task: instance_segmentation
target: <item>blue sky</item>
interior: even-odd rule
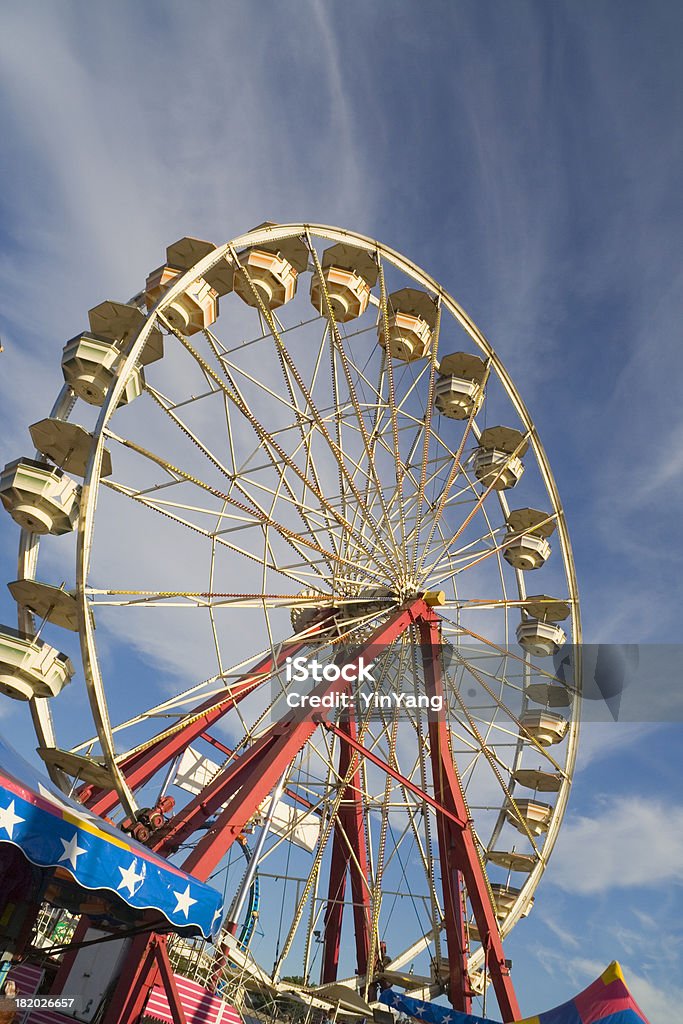
[[[572,531],[587,640],[679,643],[680,505],[683,494],[683,448],[680,243],[683,215],[680,177],[683,124],[680,50],[683,10],[677,3],[601,3],[349,2],[338,4],[301,0],[296,4],[234,2],[5,5],[0,13],[1,251],[0,460],[28,452],[26,425],[46,414],[60,383],[59,350],[84,324],[85,311],[105,296],[129,296],[160,261],[166,244],[186,234],[223,241],[266,219],[341,224],[378,238],[408,255],[445,285],[491,339],[526,399],[551,460]],[[683,996],[681,725],[633,724],[587,728],[565,827],[532,913],[508,942],[523,1008],[529,1014],[567,998],[614,957],[624,962],[653,1024],[673,1020]],[[0,521],[0,579],[15,579],[16,530],[7,516]],[[33,744],[25,708],[10,708],[0,720],[29,749]],[[15,605],[0,592],[0,620],[12,623]]]

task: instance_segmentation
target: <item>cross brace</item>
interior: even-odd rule
[[[241,833],[247,823],[324,719],[325,711],[312,713],[297,709],[286,715],[266,731],[261,738],[232,763],[225,766],[204,791],[194,798],[171,819],[164,834],[152,846],[158,852],[164,854],[175,848],[228,801],[216,821],[188,856],[182,867],[202,879],[206,879]],[[394,613],[345,659],[345,663],[358,669],[360,660],[369,651],[388,646],[427,609],[427,605],[419,598]],[[345,691],[349,683],[339,675],[338,679],[319,683],[310,694],[321,697]]]
[[[118,764],[129,788],[134,791],[146,784],[162,768],[171,762],[207,730],[263,682],[264,678],[269,678],[285,664],[286,658],[296,656],[311,640],[295,640],[283,646],[275,655],[268,655],[261,660],[252,671],[237,682],[228,693],[214,695],[191,710],[179,724],[163,731],[142,749],[127,756]],[[78,797],[94,814],[105,815],[119,803],[119,796],[114,787],[108,790],[84,785],[78,792]]]

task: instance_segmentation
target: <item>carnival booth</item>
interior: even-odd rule
[[[147,977],[156,977],[170,1006],[180,1001],[165,949],[165,935],[172,932],[187,937],[200,936],[209,941],[217,935],[222,919],[222,896],[218,891],[192,877],[67,797],[16,753],[4,740],[0,742],[0,978],[13,980],[20,997],[44,995],[43,1003],[54,1004],[56,993],[76,999],[66,1015],[62,1006],[59,1015],[30,1013],[31,1024],[66,1019],[92,1021],[117,984],[136,985],[136,978],[120,979],[118,972],[132,943],[153,931],[159,939]],[[64,949],[64,937],[58,924],[36,931],[37,918],[47,910],[63,909],[87,919],[88,928],[79,930],[80,941]],[[62,951],[59,969],[50,966]]]

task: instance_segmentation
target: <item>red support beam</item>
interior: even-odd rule
[[[350,846],[349,864],[356,948],[357,968],[359,977],[366,976],[370,947],[371,912],[369,883],[370,871],[362,796],[360,764],[357,760],[342,802],[342,815],[343,829]],[[353,754],[351,744],[343,741],[340,750],[340,770],[348,771]],[[357,736],[355,719],[351,715],[347,722],[341,721],[349,740],[355,740]]]
[[[259,740],[219,771],[213,779],[157,832],[149,844],[152,850],[164,856],[168,856],[175,851],[231,798],[239,788],[248,788],[251,781],[258,778],[266,769],[273,748],[282,732],[283,725],[279,723],[270,728]],[[241,833],[241,829],[236,833],[235,838]],[[252,813],[258,809],[257,803]]]
[[[326,908],[324,918],[323,960],[320,983],[326,984],[336,981],[340,949],[341,935],[349,856],[345,844],[345,839],[342,835],[339,818],[334,829]]]
[[[356,721],[354,715],[344,714],[340,721],[340,728],[334,730],[339,739],[338,773],[340,780],[350,776],[342,797],[334,829],[325,923],[321,984],[336,982],[338,965],[347,871],[350,871],[358,975],[364,977],[367,970],[370,942],[371,907],[368,882],[369,864],[362,798],[360,764],[358,749]]]
[[[504,1021],[509,1022],[519,1019],[521,1015],[505,958],[489,885],[472,829],[466,801],[454,763],[445,717],[441,714],[430,719],[429,734],[435,796],[452,814],[446,818],[439,817],[438,837],[444,896],[450,977],[450,998],[454,1008],[468,1013],[471,1002],[467,972],[467,950],[465,944],[464,906],[461,889],[461,875],[464,882],[482,943],[488,952],[487,963],[496,996]],[[441,640],[439,619],[430,609],[419,622],[426,691],[429,696],[441,697],[445,705],[441,658]],[[452,822],[453,815],[461,820],[460,826]]]
[[[451,825],[445,817],[437,815],[437,835],[441,872],[444,918],[448,953],[449,975],[449,998],[454,1008],[465,1013],[471,1013],[472,1005],[472,996],[468,973],[468,949],[466,935],[464,906],[461,886],[462,880],[461,872],[451,866],[457,855],[451,836]]]
[[[287,714],[277,723],[229,769],[227,793],[239,786],[239,791],[232,796],[215,823],[192,851],[182,867],[203,880],[207,879],[285,772],[324,718],[325,710],[313,714],[309,711]],[[389,645],[428,609],[423,599],[416,599],[394,613],[345,659],[343,664],[358,667],[358,662],[369,650],[376,654]],[[321,697],[342,692],[347,688],[349,682],[341,677],[336,680],[322,682],[312,690],[311,696]],[[207,807],[197,806],[201,794],[190,805],[194,832],[203,816],[204,823],[212,812]],[[171,829],[185,833],[184,808],[171,821]],[[249,765],[248,777],[242,771],[243,762]],[[227,795],[223,791],[220,802],[224,803]],[[216,796],[215,792],[209,802],[213,806]]]
[[[232,756],[233,752],[233,749],[228,747],[208,732],[202,732],[199,737],[208,742],[221,752],[227,756]]]
[[[291,711],[218,773],[215,779],[170,820],[152,848],[165,855],[173,852],[223,806],[215,823],[188,856],[183,867],[205,881],[321,723],[340,738],[339,777],[345,777],[354,757],[364,756],[437,810],[437,831],[442,873],[450,974],[450,997],[454,1007],[468,1012],[471,1006],[465,922],[467,894],[487,955],[487,964],[504,1021],[518,1019],[519,1010],[504,956],[489,885],[472,830],[466,801],[453,760],[444,716],[430,720],[429,732],[435,796],[426,793],[357,741],[354,718],[350,715],[337,726],[325,720],[326,711]],[[336,979],[347,874],[350,870],[359,975],[373,972],[368,962],[370,918],[367,851],[359,768],[355,766],[345,790],[334,835],[323,953],[323,981]],[[232,707],[306,645],[307,640],[283,646],[276,658],[266,658],[227,695],[213,697],[198,706],[181,723],[160,733],[149,745],[120,763],[132,789],[142,786]],[[184,1024],[163,937],[152,935],[147,941],[135,940],[104,1024],[129,1024],[142,1009],[155,978],[162,977],[177,1024]],[[427,695],[443,697],[439,619],[422,599],[416,599],[397,611],[339,665],[356,665],[369,650],[376,656],[412,624],[419,625]],[[114,790],[91,791],[88,804],[97,813],[105,813],[119,801]],[[311,692],[318,697],[343,692],[349,683],[340,676],[339,680],[322,682]]]
[[[152,990],[156,983],[160,980],[165,990],[174,1024],[187,1024],[187,1020],[169,961],[165,936],[153,933],[138,935],[132,942],[103,1020],[103,1024],[137,1024],[141,1017]]]
[[[235,753],[234,749],[229,747],[208,733],[202,733],[200,738],[207,741],[227,757],[231,758]],[[283,792],[294,801],[306,808],[315,812],[313,803],[291,789],[287,788]]]
[[[372,751],[344,733],[333,723],[325,721],[321,723],[325,729],[345,738],[346,742],[368,760],[421,799],[425,801],[436,810],[439,814],[451,819],[457,825],[463,826],[464,822],[459,816],[399,772]]]
[[[287,658],[295,656],[311,642],[309,638],[305,640],[296,639],[281,645],[277,656],[266,655],[251,672],[247,674],[230,688],[230,692],[214,695],[190,711],[181,722],[163,731],[141,750],[133,753],[121,761],[119,765],[129,788],[134,792],[150,781],[157,772],[171,762],[229,711],[261,684],[282,668]],[[83,786],[78,791],[79,799],[94,813],[105,816],[120,802],[117,790]]]

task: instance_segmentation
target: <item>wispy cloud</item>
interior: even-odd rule
[[[15,139],[8,160],[4,199],[16,250],[2,265],[4,311],[37,332],[49,325],[56,332],[69,321],[76,332],[79,315],[107,289],[116,296],[129,295],[161,259],[165,245],[186,233],[202,233],[220,242],[267,217],[283,220],[314,219],[325,209],[329,218],[364,222],[372,196],[334,42],[323,10],[303,4],[298,13],[273,11],[273,18],[253,20],[246,7],[213,5],[212,31],[198,33],[196,21],[180,4],[163,5],[163,46],[149,46],[148,31],[159,32],[136,8],[123,6],[114,20],[104,10],[41,6],[40,30],[16,8],[2,11],[2,79],[11,102],[6,108],[3,127]],[[290,51],[282,51],[278,32],[294,27]]]
[[[679,1016],[683,1002],[683,988],[669,977],[663,978],[654,977],[650,978],[644,977],[626,963],[625,969],[628,983],[634,997],[640,1006],[646,1009],[651,1024],[669,1024]]]
[[[606,893],[614,889],[627,889],[637,887],[654,887],[683,883],[683,865],[679,854],[683,845],[683,806],[669,800],[616,797],[612,800],[599,798],[593,815],[574,814],[565,824],[554,852],[548,878],[565,891],[586,894]]]
[[[658,727],[657,723],[647,722],[610,722],[588,721],[581,724],[579,754],[577,762],[577,772],[582,772],[599,762],[608,760],[616,754],[623,755],[625,751],[645,741]]]

